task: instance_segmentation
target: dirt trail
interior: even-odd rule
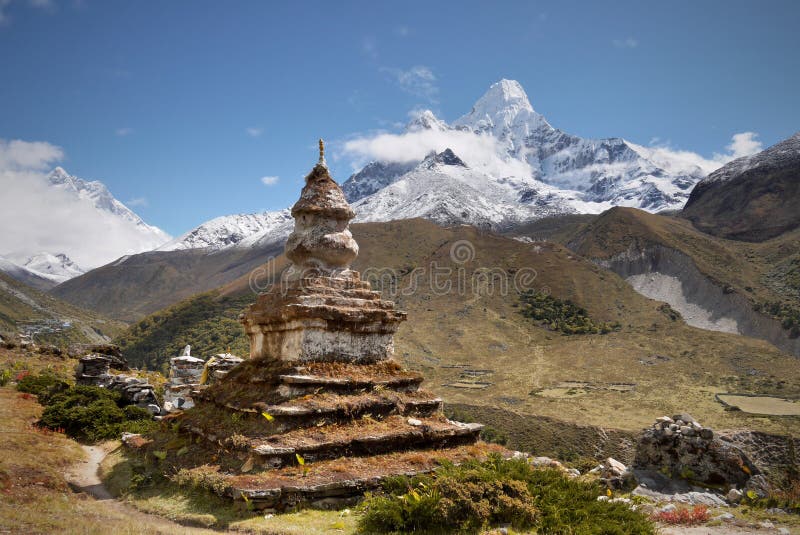
[[[82,446],[86,455],[86,460],[72,466],[65,474],[66,481],[75,489],[88,494],[104,504],[115,513],[121,514],[130,519],[131,523],[160,533],[169,534],[218,534],[224,532],[184,526],[160,516],[145,513],[115,499],[102,482],[98,474],[100,465],[103,460],[118,445],[114,443],[108,443],[100,446]]]

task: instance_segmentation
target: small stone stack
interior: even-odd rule
[[[213,384],[222,379],[234,368],[243,362],[243,359],[227,352],[211,356],[206,363],[207,384]]]
[[[674,479],[681,479],[712,486],[722,486],[743,487],[752,476],[758,474],[759,470],[740,449],[716,436],[712,429],[704,427],[688,414],[680,414],[670,417],[665,416],[658,418],[651,428],[644,431],[639,441],[633,466],[635,470],[655,471]]]
[[[192,408],[195,404],[191,393],[200,386],[202,376],[205,365],[205,361],[190,355],[191,347],[187,344],[181,356],[170,359],[170,366],[169,383],[165,386],[164,399],[164,407],[167,412]]]
[[[106,387],[111,383],[112,377],[109,372],[112,364],[112,357],[101,354],[93,353],[81,357],[78,365],[76,369],[76,384],[80,385],[91,386]]]
[[[113,390],[120,392],[123,400],[128,404],[134,405],[146,409],[156,416],[162,412],[155,394],[153,385],[149,384],[146,379],[134,377],[123,374],[112,376],[107,388]]]

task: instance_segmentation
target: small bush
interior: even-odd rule
[[[121,407],[120,394],[106,389],[90,386],[78,386],[50,395],[38,425],[52,430],[61,429],[70,437],[90,442],[118,438],[122,432],[141,432],[149,430],[155,426],[148,411],[134,406]]]
[[[13,374],[12,374],[11,370],[3,370],[0,374],[0,386],[6,386],[9,382],[11,379]]]
[[[644,514],[633,511],[624,504],[596,501],[603,490],[595,484],[566,478],[560,471],[534,469],[524,460],[503,460],[498,456],[485,461],[468,461],[458,467],[447,463],[431,475],[386,480],[382,494],[368,497],[361,505],[362,516],[358,528],[365,533],[475,533],[491,525],[509,524],[519,529],[534,529],[540,533],[566,533],[579,535],[602,534],[654,534],[654,527]]]
[[[691,526],[706,523],[709,519],[708,507],[701,505],[697,505],[690,509],[686,508],[680,508],[673,511],[663,511],[657,512],[653,517],[657,521],[673,525],[682,525]]]
[[[41,404],[47,404],[48,400],[53,396],[68,389],[70,385],[61,379],[53,375],[45,373],[36,375],[28,373],[20,373],[17,379],[17,390],[24,393],[28,393],[37,396]]]
[[[520,300],[522,305],[521,312],[524,316],[532,319],[542,326],[554,331],[559,331],[566,335],[583,334],[605,334],[622,328],[618,323],[604,323],[596,322],[590,318],[587,310],[568,300],[561,300],[548,294],[528,290],[520,294]]]
[[[480,434],[480,438],[484,441],[488,443],[494,443],[502,445],[506,445],[508,442],[508,438],[506,434],[500,431],[495,428],[490,426],[485,426],[482,430]]]

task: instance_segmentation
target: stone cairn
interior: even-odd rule
[[[349,267],[359,250],[347,226],[354,215],[337,183],[330,177],[321,149],[319,162],[307,177],[299,200],[291,210],[296,223],[284,249],[293,266],[240,317],[250,341],[250,357],[211,385],[194,393],[194,408],[167,416],[165,421],[178,423],[183,440],[172,431],[135,441],[140,449],[167,451],[164,465],[184,481],[213,481],[209,488],[253,509],[281,510],[307,504],[317,507],[333,507],[356,501],[367,490],[376,488],[385,477],[431,471],[443,460],[455,462],[496,452],[509,453],[500,447],[476,442],[482,425],[453,422],[442,416],[442,400],[421,388],[422,375],[403,369],[393,358],[393,334],[407,315],[397,310]],[[179,444],[182,454],[173,452]]]
[[[154,387],[144,379],[124,374],[110,374],[111,369],[127,370],[128,366],[117,346],[101,344],[102,345],[83,345],[70,348],[70,354],[86,350],[95,351],[80,358],[75,375],[77,385],[95,386],[120,392],[123,400],[128,404],[136,405],[149,411],[156,416],[162,412],[154,391]]]
[[[194,406],[192,391],[197,389],[200,385],[205,363],[202,359],[191,356],[191,346],[187,345],[180,356],[170,359],[169,382],[165,385],[164,398],[164,408],[166,412],[172,412],[178,410],[188,409]]]
[[[714,487],[743,488],[751,477],[758,475],[759,471],[742,450],[717,436],[712,429],[703,427],[688,414],[681,414],[671,417],[665,416],[658,418],[651,428],[645,430],[640,437],[633,466],[635,472],[646,471],[655,472],[672,479],[679,479]]]

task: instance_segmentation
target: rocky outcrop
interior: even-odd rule
[[[658,418],[652,427],[644,431],[639,440],[633,466],[635,472],[655,472],[674,480],[683,480],[709,486],[743,488],[751,477],[761,473],[743,451],[731,443],[721,440],[712,429],[704,427],[687,414],[670,417],[665,416]]]

